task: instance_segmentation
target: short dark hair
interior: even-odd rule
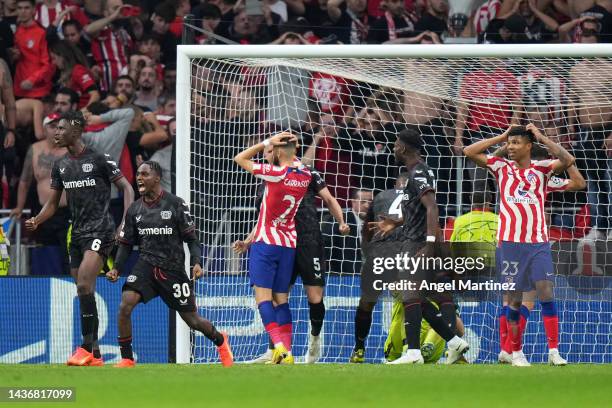
[[[57,91],[56,95],[60,94],[67,95],[70,97],[70,103],[73,104],[78,104],[79,100],[79,96],[75,91],[71,89],[66,87],[62,87]]]
[[[527,130],[525,126],[513,126],[508,133],[508,137],[516,136],[520,136],[528,138],[531,143],[535,143],[536,139],[532,132]]]
[[[82,30],[82,26],[79,22],[78,20],[73,19],[63,22],[62,25],[62,31],[65,27],[70,26],[74,26],[80,33]]]
[[[358,194],[358,193],[367,192],[371,192],[373,191],[361,188],[352,188],[350,194],[350,199],[356,199]]]
[[[17,0],[16,3],[16,4],[22,2],[28,2],[33,6],[35,7],[36,5],[36,0]]]
[[[77,111],[70,111],[66,112],[62,114],[60,120],[62,119],[65,120],[71,124],[71,126],[75,126],[80,128],[81,129],[85,128],[84,127],[86,122],[84,117],[81,111],[75,110]]]
[[[489,204],[491,204],[491,194],[490,192],[485,190],[486,191],[475,191],[472,196],[472,205],[477,206],[481,206],[483,207]]]
[[[167,23],[171,23],[175,19],[176,15],[175,5],[170,1],[166,1],[157,5],[154,9],[154,14],[160,17]]]
[[[149,165],[150,168],[161,178],[163,174],[163,171],[160,164],[156,161],[150,160],[149,160],[142,162],[139,167],[139,168],[143,165]]]
[[[87,108],[88,111],[95,115],[100,115],[109,111],[110,111],[110,107],[106,104],[100,101],[96,101],[96,102],[91,103]]]
[[[405,145],[415,151],[419,152],[422,145],[423,145],[423,141],[419,131],[414,127],[410,126],[403,130],[398,134],[398,139]]]

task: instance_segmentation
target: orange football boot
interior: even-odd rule
[[[115,368],[131,368],[135,367],[135,361],[131,359],[123,358],[122,358],[120,362],[114,365]]]
[[[234,360],[232,351],[229,343],[227,333],[222,332],[223,339],[224,339],[223,343],[219,346],[217,348],[221,362],[224,367],[229,367],[233,365]]]
[[[67,365],[72,366],[85,366],[89,365],[94,358],[93,353],[89,352],[82,347],[78,347],[72,356],[67,360]]]

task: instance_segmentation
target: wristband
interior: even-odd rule
[[[436,237],[434,236],[427,236],[426,238],[426,242],[432,242],[432,243],[436,241]]]
[[[265,139],[262,143],[263,143],[264,147],[268,147],[270,145],[270,141],[269,139]]]

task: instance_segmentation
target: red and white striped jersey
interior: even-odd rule
[[[532,161],[530,167],[526,169],[519,169],[514,161],[492,156],[487,156],[487,167],[496,177],[500,202],[500,221],[498,225],[497,238],[498,242],[540,243],[548,242],[548,230],[545,219],[544,206],[546,194],[550,189],[548,183],[553,173],[552,160]]]
[[[566,191],[568,187],[568,185],[570,181],[569,179],[565,179],[554,176],[552,176],[549,180],[547,184],[547,193],[554,192]]]
[[[297,167],[275,166],[268,164],[254,164],[253,175],[265,181],[265,188],[255,234],[254,242],[263,242],[267,244],[292,248],[296,247],[297,234],[295,227],[295,215],[311,181],[311,174],[307,167],[301,165]]]
[[[478,34],[484,33],[486,29],[489,22],[496,18],[502,3],[500,0],[489,0],[483,4],[474,12],[474,16],[473,20],[476,32]]]
[[[71,1],[65,0],[60,0],[54,5],[56,6],[50,8],[46,3],[37,3],[35,11],[35,19],[42,27],[47,28],[53,24],[58,14],[74,5]],[[89,20],[81,8],[76,5],[76,11],[73,13],[69,13],[62,18],[57,27],[61,27],[64,21],[73,19],[76,20],[84,27],[89,23]]]
[[[122,29],[114,30],[109,26],[99,32],[91,41],[91,46],[92,54],[96,64],[101,68],[102,72],[100,87],[102,91],[109,91],[114,82],[120,75],[127,74],[128,66],[128,59],[127,55],[133,44],[132,40],[128,33]]]

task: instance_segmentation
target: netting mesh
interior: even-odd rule
[[[588,191],[549,194],[547,210],[556,271],[556,294],[560,314],[561,350],[572,362],[611,362],[612,292],[609,287],[612,259],[609,245],[612,164],[606,148],[612,136],[612,59],[553,58],[373,59],[338,58],[268,59],[263,57],[246,59],[191,59],[190,172],[191,201],[204,247],[206,280],[197,284],[198,303],[203,313],[231,335],[237,361],[252,359],[265,350],[267,341],[248,282],[246,258],[232,253],[231,242],[244,238],[256,222],[255,196],[257,181],[234,164],[233,157],[243,149],[279,130],[290,129],[300,136],[302,161],[317,168],[348,215],[359,216],[373,195],[392,186],[400,170],[392,156],[396,134],[408,125],[417,126],[423,138],[422,155],[436,175],[436,197],[440,210],[440,223],[449,237],[453,218],[469,211],[476,192],[489,191],[492,203],[496,202],[496,187],[491,177],[463,157],[460,147],[500,133],[511,123],[532,123],[576,156],[578,167],[588,182]],[[325,302],[328,310],[323,330],[323,362],[346,362],[354,345],[354,312],[359,296],[360,250],[338,235],[324,206],[320,204],[321,225],[329,261]],[[469,360],[482,362],[494,361],[500,348],[496,320],[501,306],[497,295],[462,303],[461,313],[471,345]],[[300,283],[292,291],[291,302],[295,322],[294,355],[304,355],[308,331],[308,305]],[[388,304],[377,306],[367,346],[367,358],[380,361],[389,318]],[[532,362],[545,361],[546,341],[537,305],[526,331],[525,350]],[[216,353],[203,336],[194,336],[191,353],[195,362],[215,361]],[[355,220],[352,235],[361,227]]]

